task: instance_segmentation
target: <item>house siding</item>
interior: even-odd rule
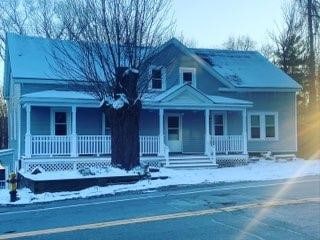
[[[201,90],[204,90],[209,88],[214,90],[214,92],[217,92],[219,87],[225,87],[221,82],[216,79],[196,61],[191,57],[182,52],[181,50],[172,45],[168,45],[152,62],[153,65],[164,66],[166,67],[166,89],[168,89],[179,83],[180,79],[179,78],[179,67],[196,68],[196,78],[197,86],[195,86]],[[168,62],[171,65],[168,68]]]
[[[204,150],[205,142],[205,116],[204,111],[184,111],[182,117],[182,130],[183,148],[183,152],[186,153],[204,153],[205,149]]]
[[[237,93],[225,95],[228,97],[232,97],[251,101],[254,103],[252,108],[248,108],[248,112],[253,111],[268,112],[278,112],[278,120],[279,124],[278,126],[279,136],[279,140],[248,140],[248,152],[260,152],[265,151],[280,152],[296,152],[297,140],[296,136],[297,134],[296,130],[295,101],[295,97],[296,97],[294,92],[248,92],[244,93]]]
[[[77,111],[77,123],[76,121],[77,129],[77,134],[82,135],[101,135],[102,133],[102,113],[99,109],[93,108],[78,108]]]
[[[22,95],[35,92],[50,90],[58,90],[62,91],[71,90],[67,84],[58,83],[56,84],[51,84],[53,83],[47,84],[42,84],[44,83],[38,84],[28,83],[24,83],[22,84],[21,85],[21,95]],[[40,81],[47,81],[45,80],[37,80]]]
[[[142,110],[140,116],[140,135],[153,136],[158,136],[159,134],[159,114],[158,110]]]

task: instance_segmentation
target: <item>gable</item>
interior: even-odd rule
[[[163,93],[156,97],[156,99],[159,103],[160,105],[183,106],[209,106],[213,104],[213,102],[205,95],[199,91],[187,84],[183,84],[185,85],[179,85],[172,88],[166,92]]]
[[[172,42],[165,45],[161,51],[156,55],[152,61],[152,65],[162,66],[166,68],[166,86],[168,90],[175,85],[179,83],[179,68],[182,67],[191,68],[195,68],[196,70],[197,88],[206,93],[211,94],[218,92],[218,88],[225,88],[230,86],[223,83],[214,76],[205,68],[197,61],[191,56],[183,50],[184,46],[182,47],[177,46],[174,42]]]

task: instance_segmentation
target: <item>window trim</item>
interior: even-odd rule
[[[216,135],[219,136],[223,136],[227,135],[227,113],[225,112],[212,112],[211,117],[211,132],[212,136],[216,136],[215,133],[215,124],[214,119],[215,121],[214,116],[217,115],[222,115],[223,119],[223,135]]]
[[[149,77],[150,81],[149,79],[148,89],[154,91],[164,91],[166,88],[166,70],[164,66],[160,66],[152,65],[149,68]],[[161,77],[162,87],[161,89],[155,88],[153,88],[152,83],[152,70],[160,68],[161,70]]]
[[[66,120],[67,134],[65,136],[71,135],[71,110],[67,108],[51,108],[50,113],[50,134],[54,136],[56,136],[55,133],[55,113],[58,112],[65,112],[66,114]]]
[[[192,73],[192,79],[191,86],[196,87],[197,80],[196,79],[196,68],[188,67],[180,67],[179,70],[179,75],[180,85],[185,84],[183,80],[183,73],[186,72]]]
[[[253,111],[248,113],[248,128],[247,126],[248,132],[248,140],[253,141],[278,141],[279,139],[279,127],[278,116],[278,112],[260,111]],[[252,138],[251,135],[251,116],[254,115],[259,115],[260,119],[260,138]],[[273,115],[275,119],[275,137],[266,137],[266,127],[265,116],[268,115]]]

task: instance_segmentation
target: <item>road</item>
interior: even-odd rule
[[[223,184],[173,187],[161,190],[119,194],[119,195],[87,199],[80,199],[12,207],[0,207],[0,239],[132,239],[258,239],[320,239],[320,177],[306,177],[297,179],[286,180]]]

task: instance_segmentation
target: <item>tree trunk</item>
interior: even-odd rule
[[[115,95],[120,94],[125,94],[129,103],[125,105],[121,108],[117,109],[107,105],[106,114],[109,120],[111,129],[111,148],[112,152],[111,161],[112,165],[123,169],[128,170],[140,165],[139,123],[141,108],[141,101],[136,99],[138,95],[136,90],[138,75],[129,71],[129,74],[124,74],[125,69],[122,68],[118,70],[117,79],[118,86],[115,90]]]

